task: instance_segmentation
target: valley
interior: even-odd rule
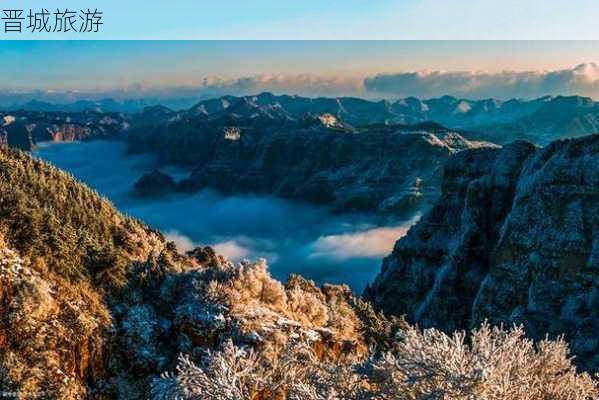
[[[463,101],[448,96],[430,100],[406,99],[391,103],[349,98],[314,99],[265,93],[255,96],[214,98],[180,111],[154,105],[131,113],[96,110],[2,111],[0,141],[0,386],[28,393],[49,389],[55,398],[181,399],[209,395],[215,399],[428,399],[432,393],[456,393],[455,398],[593,400],[599,393],[598,382],[589,375],[598,371],[599,216],[599,135],[595,134],[595,102],[579,97],[550,97],[524,101]]]
[[[174,193],[164,196],[150,198],[136,195],[133,187],[139,175],[158,166],[157,158],[150,155],[127,155],[126,146],[122,141],[100,141],[73,143],[53,143],[40,146],[35,155],[70,173],[109,199],[121,212],[139,219],[163,232],[168,240],[173,240],[184,253],[200,245],[209,245],[233,261],[240,261],[245,258],[253,260],[263,257],[268,261],[271,271],[276,278],[285,280],[290,273],[298,273],[319,283],[346,283],[359,294],[376,275],[382,257],[390,252],[396,240],[404,234],[420,215],[417,211],[408,219],[404,220],[368,214],[333,214],[329,208],[286,200],[264,195],[223,195],[207,188],[194,194]],[[161,169],[178,179],[187,176],[187,172],[179,166]]]

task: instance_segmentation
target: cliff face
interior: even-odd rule
[[[264,193],[332,206],[336,211],[355,211],[389,213],[409,212],[429,204],[438,194],[441,166],[452,155],[464,149],[479,147],[494,147],[492,144],[467,140],[457,133],[434,124],[411,126],[376,125],[358,129],[343,123],[330,114],[310,115],[297,119],[279,108],[266,108],[250,102],[231,106],[221,115],[214,117],[175,118],[169,122],[142,129],[134,129],[128,139],[132,150],[157,152],[165,161],[185,164],[193,168],[190,176],[178,184],[178,190],[192,191],[210,187],[225,193]],[[140,188],[149,182],[149,175],[137,183]]]
[[[127,118],[119,114],[108,114],[89,112],[74,113],[19,111],[12,113],[0,113],[0,142],[6,143],[14,147],[24,150],[32,150],[38,142],[59,141],[73,141],[112,137],[127,129],[128,125]]]
[[[392,213],[411,211],[430,202],[437,195],[441,166],[452,154],[474,145],[455,134],[448,133],[436,135],[424,132],[383,132],[351,133],[318,129],[275,133],[266,137],[257,137],[242,131],[240,140],[215,140],[212,145],[213,153],[194,169],[188,180],[183,182],[184,188],[212,187],[224,192],[251,192],[266,193],[318,203],[332,205],[335,210]]]
[[[428,214],[397,242],[391,255],[384,260],[381,272],[364,294],[378,308],[392,314],[406,314],[407,319],[425,327],[436,326],[448,331],[474,326],[486,319],[494,323],[523,324],[532,337],[565,334],[581,364],[592,370],[599,368],[599,345],[596,339],[599,325],[599,135],[554,142],[542,150],[524,142],[517,142],[500,149],[469,150],[458,154],[446,164],[441,196]]]

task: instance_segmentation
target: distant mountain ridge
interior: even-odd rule
[[[386,100],[374,101],[356,97],[312,98],[293,95],[277,95],[266,92],[248,96],[225,96],[198,101],[192,97],[176,99],[138,99],[118,101],[113,99],[104,99],[95,101],[80,100],[72,103],[58,104],[33,100],[4,108],[8,111],[76,112],[105,112],[124,113],[139,121],[148,116],[148,109],[167,108],[174,111],[168,117],[213,119],[226,114],[246,115],[253,110],[283,118],[300,118],[307,114],[329,114],[346,123],[356,126],[375,124],[413,124],[431,121],[455,130],[467,131],[466,137],[503,144],[519,139],[524,139],[543,146],[556,139],[588,135],[599,131],[599,104],[590,98],[578,96],[546,96],[531,100],[511,99],[506,101],[494,99],[472,100],[447,96],[424,100],[412,97],[391,101]]]
[[[253,109],[276,114],[282,117],[300,118],[306,114],[331,114],[343,122],[356,126],[375,124],[413,124],[432,121],[452,129],[468,131],[467,137],[503,144],[519,139],[525,139],[537,144],[544,145],[558,138],[583,136],[599,131],[599,104],[588,97],[574,96],[547,96],[531,100],[522,100],[514,99],[503,101],[494,99],[476,100],[461,99],[449,96],[425,100],[411,97],[391,102],[386,100],[376,101],[350,97],[328,98],[314,98],[266,93],[240,97],[228,96],[201,101],[181,114],[188,118],[199,117],[211,119],[226,113],[233,114]]]
[[[196,97],[166,98],[157,99],[151,98],[139,98],[119,100],[111,98],[107,98],[96,100],[80,100],[69,102],[59,103],[34,99],[12,103],[10,103],[1,108],[8,111],[25,111],[48,112],[83,112],[87,111],[100,112],[127,113],[134,113],[141,112],[145,107],[149,107],[157,105],[163,105],[176,110],[180,110],[187,109],[197,102],[200,96]]]

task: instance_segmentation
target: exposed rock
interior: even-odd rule
[[[447,331],[475,326],[486,319],[495,324],[523,324],[529,334],[538,339],[548,333],[552,336],[565,334],[580,364],[591,370],[599,369],[599,302],[599,134],[583,138],[558,141],[542,149],[525,142],[517,142],[500,149],[482,149],[463,151],[446,163],[441,196],[429,213],[396,243],[393,253],[384,260],[381,272],[364,294],[380,309],[391,314],[405,314],[408,320],[425,327],[435,326]]]
[[[118,114],[87,112],[65,114],[60,112],[48,112],[16,111],[9,114],[0,112],[4,122],[0,126],[0,137],[5,137],[3,141],[12,146],[27,151],[33,150],[37,143],[52,141],[73,141],[103,138],[116,137],[128,128],[129,124],[126,117]]]
[[[355,211],[406,214],[429,204],[438,194],[440,170],[443,164],[452,154],[467,148],[495,146],[487,143],[466,140],[459,134],[437,125],[400,126],[388,125],[376,125],[358,129],[350,126],[330,114],[306,115],[297,120],[275,107],[263,108],[254,100],[248,100],[239,105],[231,105],[215,116],[204,116],[193,119],[182,118],[151,129],[133,130],[128,138],[131,148],[139,150],[138,145],[157,152],[165,162],[184,163],[194,169],[189,177],[180,182],[179,189],[192,192],[209,186],[225,193],[264,193],[331,206],[335,211]]]

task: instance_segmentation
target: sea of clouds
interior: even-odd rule
[[[284,281],[290,273],[299,273],[319,283],[347,283],[357,292],[361,292],[365,286],[378,272],[382,258],[390,253],[396,240],[405,234],[418,217],[408,221],[386,220],[365,215],[332,215],[327,209],[266,196],[223,196],[211,190],[205,190],[193,195],[171,195],[156,199],[142,199],[133,195],[131,188],[140,175],[156,167],[156,160],[151,156],[126,155],[124,143],[109,141],[52,144],[41,147],[35,154],[69,172],[107,197],[123,212],[138,218],[162,231],[168,239],[174,241],[182,253],[197,246],[210,245],[233,261],[263,259],[267,260],[274,276]],[[177,178],[183,177],[187,172],[174,168],[164,169]]]

